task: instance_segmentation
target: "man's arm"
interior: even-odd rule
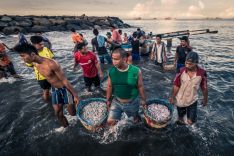
[[[178,53],[176,48],[176,51],[174,61],[174,66],[176,66],[176,64],[178,57]]]
[[[208,101],[208,89],[207,88],[203,90],[202,89],[203,99],[203,106],[206,106]]]
[[[175,85],[173,85],[172,95],[171,96],[169,100],[171,104],[174,104],[174,101],[177,94],[179,90],[179,87]]]
[[[98,70],[99,75],[100,79],[103,79],[103,73],[100,66],[99,62],[97,61],[95,65]]]
[[[95,44],[95,40],[94,42],[95,37],[94,39],[91,40],[92,47],[92,51],[95,52],[96,51]]]
[[[107,105],[109,109],[111,102],[112,90],[112,86],[110,76],[108,76],[107,82],[108,80],[107,84],[107,88],[106,95]]]
[[[178,73],[177,73],[173,83],[172,95],[171,96],[169,99],[170,103],[173,104],[174,104],[174,101],[177,94],[180,88],[181,84],[181,76],[182,72]]]
[[[150,59],[153,60],[154,60],[154,55],[155,57],[154,50],[156,47],[155,48],[155,44],[154,42],[150,55]]]
[[[167,59],[167,54],[165,44],[163,44],[164,56],[164,62],[166,65]]]
[[[62,82],[63,84],[69,92],[73,95],[75,104],[78,105],[79,101],[78,95],[76,93],[74,89],[70,83],[68,81],[64,74],[64,73],[61,68],[59,64],[55,61],[51,60],[52,61],[50,66],[51,68],[57,76]]]
[[[138,90],[141,97],[141,101],[142,99],[141,103],[144,108],[146,105],[146,98],[144,88],[142,77],[142,73],[139,69],[138,78]]]
[[[202,91],[203,97],[203,106],[206,106],[208,101],[208,94],[207,79],[207,75],[205,70],[203,77],[202,75],[202,80],[200,86]]]

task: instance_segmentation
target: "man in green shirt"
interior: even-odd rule
[[[127,53],[121,48],[114,50],[112,54],[112,61],[114,66],[109,69],[108,81],[107,90],[107,104],[109,108],[109,114],[107,122],[109,125],[113,125],[117,123],[121,118],[121,114],[124,112],[126,113],[128,117],[134,117],[134,121],[137,121],[138,119],[139,104],[140,102],[138,95],[140,94],[141,98],[141,103],[144,107],[146,102],[146,100],[143,83],[142,80],[142,74],[139,68],[135,66],[127,64]],[[114,98],[113,97],[112,103],[111,100],[112,94]]]

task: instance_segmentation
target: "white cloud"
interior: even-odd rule
[[[198,1],[198,3],[199,7],[203,10],[205,7],[204,3],[202,1]]]
[[[233,6],[228,8],[225,10],[225,11],[220,13],[219,16],[222,18],[234,18],[234,7]]]
[[[179,18],[203,18],[205,17],[202,12],[202,9],[201,8],[197,6],[191,5],[191,7],[190,5],[187,11],[188,12],[183,13],[179,13],[176,15],[178,19]]]
[[[154,0],[149,0],[151,1],[148,1],[144,3],[137,3],[133,9],[128,15],[130,17],[152,17],[152,13],[153,13],[155,9],[156,11],[156,4]]]
[[[161,4],[166,5],[174,5],[179,3],[181,1],[179,0],[161,0]]]

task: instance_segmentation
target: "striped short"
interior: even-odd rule
[[[66,87],[60,88],[56,88],[52,87],[51,92],[52,103],[53,105],[62,104],[62,105],[67,104],[73,104],[74,102],[74,97],[69,93],[71,92],[67,91]]]

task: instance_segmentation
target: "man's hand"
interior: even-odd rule
[[[170,103],[174,105],[174,97],[170,97],[169,100]]]
[[[111,101],[107,100],[107,103],[106,101],[108,112],[110,109]]]
[[[99,75],[101,81],[104,77],[104,76],[102,72],[99,74]]]
[[[203,107],[207,106],[207,99],[204,98],[202,102]]]
[[[146,102],[145,100],[141,100],[141,104],[144,109],[148,108],[147,107]]]
[[[77,109],[78,103],[79,105],[79,100],[78,96],[74,96],[74,102]]]

